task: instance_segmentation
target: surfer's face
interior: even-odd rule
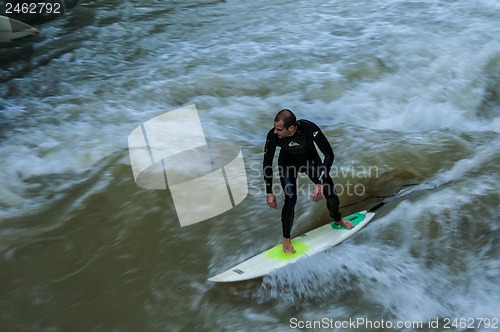
[[[295,135],[295,126],[293,125],[287,128],[284,127],[284,122],[281,120],[282,121],[274,122],[274,133],[278,135],[279,138],[281,138],[293,136],[294,133]]]

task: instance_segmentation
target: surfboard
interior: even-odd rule
[[[29,25],[14,19],[4,16],[0,16],[0,43],[4,43],[8,42],[15,41],[25,38],[38,35],[39,34],[39,30]]]
[[[280,268],[284,267],[297,261],[323,251],[344,241],[355,234],[371,221],[375,213],[364,211],[360,211],[343,218],[350,221],[355,225],[351,230],[338,225],[333,221],[296,237],[291,240],[296,252],[292,254],[285,254],[282,249],[282,244],[277,245],[207,280],[217,282],[234,282],[248,280],[264,276]]]

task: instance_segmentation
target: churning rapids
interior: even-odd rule
[[[307,324],[365,319],[374,322],[408,323],[399,329],[430,330],[437,319],[441,327],[452,319],[467,319],[458,329],[486,329],[486,318],[500,329],[500,209],[500,4],[497,0],[245,1],[183,1],[81,1],[61,18],[35,26],[43,33],[32,43],[0,48],[0,285],[0,331],[284,331]],[[407,184],[419,184],[406,188],[378,211],[371,224],[343,244],[258,280],[234,284],[214,284],[206,279],[277,243],[282,235],[278,211],[267,208],[260,171],[264,140],[276,112],[283,107],[320,125],[335,150],[334,171],[343,214],[372,207]],[[127,143],[128,135],[140,124],[163,113],[195,103],[207,139],[228,142],[242,149],[250,192],[243,202],[224,214],[190,226],[180,227],[169,190],[145,190],[134,183]],[[305,189],[298,200],[293,236],[328,222],[325,204],[313,204]]]

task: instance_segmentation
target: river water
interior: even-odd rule
[[[484,331],[486,319],[500,320],[500,211],[500,4],[497,0],[247,1],[82,1],[62,18],[37,26],[43,33],[32,45],[0,49],[0,169],[0,330],[14,331],[286,331],[298,326],[335,327],[351,320],[367,321],[389,330],[387,323],[406,322],[406,330],[431,330],[436,319],[442,327],[456,318],[467,319],[467,326]],[[232,284],[214,284],[206,279],[279,242],[281,234],[279,212],[266,207],[260,170],[264,140],[277,110],[286,107],[321,126],[337,154],[332,172],[345,214],[371,207],[410,183],[380,209],[370,225],[343,244],[258,280]],[[222,215],[181,228],[169,190],[145,190],[135,184],[127,144],[128,135],[140,124],[163,113],[195,103],[207,138],[231,143],[242,150],[250,190],[244,201]],[[298,200],[293,236],[328,222],[325,203],[312,204],[306,189]],[[309,189],[306,178],[299,181]]]

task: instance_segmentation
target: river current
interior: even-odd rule
[[[384,330],[435,330],[431,322],[458,324],[458,330],[487,330],[486,321],[500,329],[500,210],[500,4],[497,0],[247,1],[163,1],[112,0],[106,1],[82,1],[60,18],[35,26],[43,33],[32,43],[0,48],[0,331],[289,331],[296,327],[368,329],[367,321]],[[371,223],[348,241],[261,279],[231,284],[214,284],[206,279],[278,243],[281,236],[280,212],[266,207],[261,169],[265,135],[273,125],[274,114],[282,108],[291,108],[298,116],[318,123],[334,148],[335,160],[332,172],[341,201],[343,215],[369,208],[386,199]],[[207,139],[231,143],[242,150],[249,187],[248,196],[233,209],[197,224],[181,227],[169,190],[145,190],[134,183],[127,138],[142,123],[167,112],[195,104]],[[301,178],[293,237],[329,221],[324,203],[311,203],[308,179]],[[355,320],[359,326],[344,325]]]

